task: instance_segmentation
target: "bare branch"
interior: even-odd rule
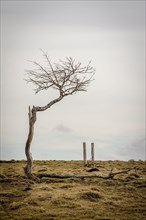
[[[80,62],[75,62],[75,59],[71,58],[72,57],[67,57],[65,61],[61,60],[57,63],[52,64],[51,61],[48,56],[43,50],[42,52],[44,57],[47,64],[47,67],[46,67],[35,61],[32,61],[33,65],[38,69],[31,70],[27,70],[27,77],[26,82],[31,83],[35,86],[35,92],[37,93],[43,90],[45,90],[51,88],[58,90],[61,97],[63,97],[74,94],[77,92],[82,91],[87,91],[87,88],[92,80],[95,73],[95,69],[91,66],[91,61],[86,65],[88,66],[82,66]]]

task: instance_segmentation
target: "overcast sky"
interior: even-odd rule
[[[65,59],[67,55],[72,57],[86,65],[92,59],[92,65],[96,70],[95,79],[90,86],[87,93],[78,93],[61,101],[48,110],[37,114],[37,121],[35,125],[35,132],[31,150],[34,159],[62,159],[66,160],[75,159],[82,159],[82,143],[87,141],[88,153],[88,159],[91,159],[90,150],[90,143],[94,141],[95,147],[95,159],[100,160],[114,160],[145,159],[145,22],[145,1],[135,1],[27,1],[2,1],[1,4],[1,116],[1,159],[25,159],[24,149],[28,131],[28,105],[34,105],[41,106],[45,105],[54,98],[59,95],[52,90],[45,91],[35,95],[32,85],[28,84],[24,81],[26,69],[33,69],[32,64],[27,60],[35,60],[43,64],[43,58],[40,48],[47,52],[51,58],[52,62],[56,62],[60,59]]]

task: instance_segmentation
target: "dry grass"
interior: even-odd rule
[[[1,219],[9,220],[12,219],[53,219],[59,220],[63,219],[70,220],[86,219],[119,220],[119,219],[126,220],[142,220],[146,219],[146,175],[145,162],[141,161],[131,161],[127,162],[117,161],[96,161],[94,165],[97,169],[93,174],[104,175],[109,173],[112,168],[114,172],[122,169],[135,167],[137,168],[126,174],[120,174],[109,180],[99,179],[77,179],[73,178],[69,179],[58,179],[42,178],[39,182],[37,178],[28,179],[24,176],[23,169],[25,161],[13,161],[9,162],[1,162],[1,172],[0,177],[1,189],[0,193],[1,201],[1,206],[0,213]],[[88,174],[88,171],[93,165],[84,166],[82,161],[35,161],[33,171],[35,174],[44,173],[67,174]]]

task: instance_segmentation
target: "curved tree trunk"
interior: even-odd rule
[[[30,105],[29,107],[29,114],[28,112],[29,120],[29,132],[25,147],[25,152],[27,160],[27,163],[24,169],[26,175],[29,176],[31,175],[32,171],[33,160],[30,150],[30,146],[33,138],[34,132],[34,125],[36,121],[36,111],[34,105],[31,111]]]
[[[64,97],[60,95],[57,99],[55,99],[45,106],[41,107],[37,106],[33,106],[32,110],[29,105],[29,114],[28,112],[29,120],[29,132],[25,147],[25,152],[27,160],[27,163],[25,167],[24,166],[24,171],[27,176],[31,176],[32,170],[33,160],[30,150],[31,143],[33,138],[34,132],[34,125],[36,121],[36,113],[40,111],[44,111],[49,108],[56,103],[60,101],[60,100]]]

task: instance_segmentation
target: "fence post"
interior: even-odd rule
[[[91,159],[93,163],[94,161],[94,143],[91,143]]]
[[[83,156],[84,164],[87,164],[86,149],[86,142],[83,142]]]

